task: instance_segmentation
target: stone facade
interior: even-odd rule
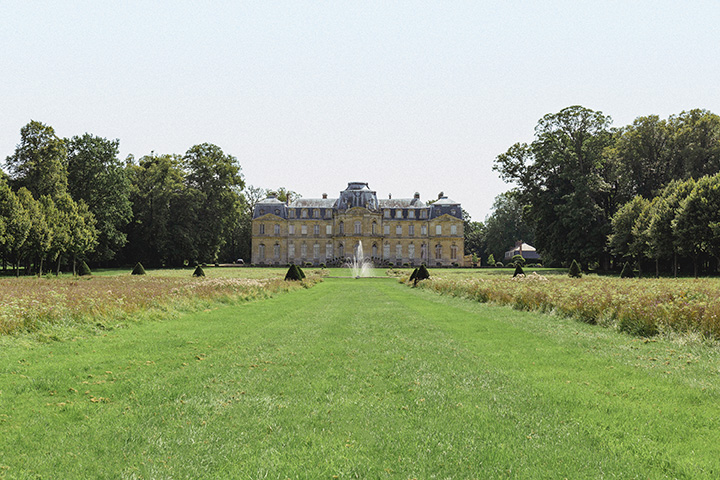
[[[421,201],[418,192],[413,198],[395,199],[378,199],[375,191],[370,190],[367,183],[351,182],[338,198],[303,199],[293,200],[289,205],[271,196],[258,203],[254,208],[252,230],[252,264],[259,265],[313,264],[339,265],[356,255],[361,241],[365,258],[371,259],[376,265],[408,265],[449,266],[463,263],[464,247],[463,221],[461,205],[449,199],[441,193],[436,201],[429,205]]]

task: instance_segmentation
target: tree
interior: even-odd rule
[[[515,246],[516,241],[522,240],[528,243],[534,243],[534,233],[532,227],[524,220],[524,207],[519,200],[517,191],[509,191],[495,197],[492,214],[486,219],[484,232],[485,250],[487,254],[491,254],[496,258],[503,258],[504,252]]]
[[[494,167],[506,181],[516,182],[519,203],[527,206],[524,213],[534,228],[536,246],[547,260],[566,263],[576,256],[584,265],[596,261],[607,267],[605,246],[606,238],[610,231],[610,217],[614,211],[612,192],[614,168],[603,152],[613,142],[609,128],[611,119],[601,113],[579,106],[573,106],[542,118],[535,129],[536,139],[530,144],[516,144],[505,153],[498,156]]]
[[[245,185],[240,171],[240,167],[235,157],[226,154],[216,145],[205,143],[191,147],[183,158],[183,165],[187,172],[185,179],[186,186],[197,191],[198,206],[197,211],[201,226],[198,230],[196,248],[203,259],[215,262],[228,235],[231,231],[238,212],[238,207],[241,200],[238,193]]]
[[[616,131],[616,139],[613,146],[607,149],[606,154],[613,158],[613,164],[617,166],[618,188],[617,202],[623,203],[638,195],[648,199],[656,195],[663,186],[673,179],[677,171],[672,164],[672,129],[665,120],[661,120],[657,115],[650,115],[636,118],[632,124]]]
[[[43,271],[43,263],[50,250],[52,243],[52,233],[51,228],[47,220],[43,206],[40,201],[35,200],[30,192],[26,188],[22,187],[17,193],[18,198],[25,211],[29,218],[30,224],[26,241],[21,248],[19,252],[21,257],[31,261],[34,260],[36,265],[38,276],[41,276]]]
[[[14,154],[6,158],[6,165],[15,188],[26,187],[36,199],[43,195],[57,196],[67,192],[66,148],[64,142],[56,136],[53,128],[36,121],[32,121],[21,129],[21,141],[17,146]]]
[[[711,176],[706,176],[699,179],[686,199],[682,202],[672,223],[678,243],[680,253],[690,256],[693,260],[695,278],[699,272],[699,261],[705,254],[720,260],[720,174]]]
[[[643,213],[647,210],[650,201],[640,196],[635,196],[634,198],[622,206],[613,216],[611,220],[612,232],[608,241],[610,252],[614,255],[624,260],[631,259],[639,260],[647,251],[644,241],[645,238],[636,227],[641,218]]]
[[[69,194],[65,194],[58,197],[56,201],[56,205],[67,228],[67,241],[64,253],[68,254],[72,260],[73,271],[73,275],[77,275],[77,262],[78,258],[84,258],[97,244],[98,232],[95,226],[96,222],[94,216],[89,210],[88,206],[83,201],[75,202]]]
[[[3,258],[10,261],[14,265],[16,276],[19,276],[20,258],[32,224],[31,218],[18,197],[3,180],[0,183],[0,232],[2,235],[0,238],[0,244]]]
[[[669,117],[668,123],[673,135],[671,145],[673,158],[672,162],[674,169],[670,178],[678,179],[699,178],[706,175],[713,175],[720,172],[720,116],[698,108]]]
[[[129,163],[128,168],[128,175],[131,181],[131,200],[133,208],[133,220],[128,226],[128,244],[124,251],[125,259],[135,261],[139,260],[146,264],[154,266],[181,266],[198,258],[197,241],[196,237],[200,228],[198,217],[199,196],[197,189],[189,189],[185,187],[181,158],[175,155],[159,155],[151,154],[140,159],[139,164]]]
[[[67,163],[69,191],[75,201],[83,200],[95,217],[98,234],[98,243],[93,256],[96,261],[106,261],[112,259],[127,242],[127,235],[123,230],[132,217],[132,207],[130,201],[130,182],[123,164],[117,159],[119,142],[87,134],[80,136],[76,136],[66,141],[68,152]]]

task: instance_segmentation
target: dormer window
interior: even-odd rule
[[[390,213],[391,213],[389,209],[385,209],[383,214],[384,216],[384,218],[390,218]]]
[[[408,212],[408,218],[413,219],[415,218],[415,211],[413,209],[409,209]]]
[[[276,216],[280,216],[280,211],[279,209],[275,209],[275,212],[274,212]]]
[[[420,218],[423,219],[427,219],[428,213],[426,209],[424,209],[420,211]]]
[[[289,213],[290,218],[294,218],[296,217],[295,210],[296,209],[291,209],[290,208]]]
[[[402,211],[401,209],[397,209],[395,213],[395,218],[399,219],[403,218]]]
[[[265,210],[262,208],[260,208],[259,211],[259,215],[261,216],[265,214]]]
[[[301,218],[308,218],[308,213],[307,209],[302,209],[301,212]]]

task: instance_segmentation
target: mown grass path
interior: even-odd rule
[[[718,354],[713,348],[644,341],[567,320],[443,297],[399,285],[393,279],[330,279],[309,290],[296,291],[267,300],[229,306],[109,332],[107,336],[48,344],[12,345],[6,340],[0,353],[0,478],[628,478],[717,478],[720,474],[720,391]]]

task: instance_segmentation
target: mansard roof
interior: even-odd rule
[[[289,206],[292,208],[332,208],[337,200],[338,199],[328,198],[313,199],[309,198],[299,198],[291,203]]]
[[[379,200],[380,208],[419,208],[426,207],[425,203],[421,201],[418,197],[414,198],[407,198],[387,199],[383,199]]]

